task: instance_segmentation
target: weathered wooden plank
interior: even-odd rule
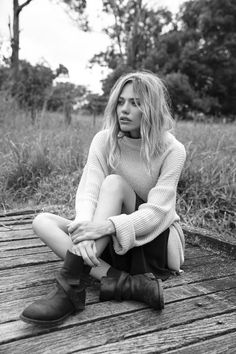
[[[14,348],[20,352],[37,352],[45,353],[50,352],[63,353],[71,351],[89,353],[94,350],[98,353],[114,351],[120,351],[119,342],[130,343],[123,352],[135,353],[140,352],[135,349],[136,339],[144,338],[144,342],[140,341],[141,352],[146,349],[146,337],[153,331],[158,335],[166,334],[167,328],[176,329],[176,334],[180,339],[180,346],[161,347],[161,351],[174,350],[183,346],[192,346],[197,344],[197,339],[182,341],[182,333],[181,326],[189,326],[192,321],[199,321],[198,327],[205,321],[206,317],[213,318],[217,315],[228,316],[228,313],[236,310],[236,261],[220,256],[216,256],[211,252],[187,245],[186,250],[186,259],[183,276],[172,277],[164,283],[164,289],[166,304],[164,311],[160,314],[148,308],[143,304],[132,302],[115,303],[115,302],[99,303],[98,286],[88,290],[88,305],[85,311],[80,314],[71,317],[60,326],[49,329],[44,329],[28,325],[18,320],[19,313],[30,303],[52,289],[56,272],[62,264],[44,244],[35,245],[36,240],[40,242],[30,229],[20,231],[9,231],[6,239],[2,241],[4,233],[0,234],[0,245],[4,245],[5,248],[1,255],[4,256],[2,268],[9,267],[13,268],[0,270],[0,339],[10,342],[0,346],[0,350],[9,347],[9,353],[15,353]],[[217,336],[224,336],[227,331],[236,331],[234,327],[215,332]],[[207,343],[212,340],[213,334],[208,334],[202,339]],[[147,352],[155,351],[155,340],[154,347],[150,346]],[[28,231],[30,233],[25,237],[21,234]],[[222,316],[219,322],[224,325]],[[110,339],[115,342],[113,347]],[[38,342],[38,349],[34,348]],[[194,336],[194,330],[190,330]]]
[[[203,257],[205,257],[213,254],[212,253],[207,250],[203,249],[198,246],[193,246],[187,243],[186,242],[185,255],[185,261],[189,259]]]
[[[53,252],[45,245],[41,245],[41,246],[30,248],[24,248],[9,250],[5,250],[4,252],[0,253],[1,255],[1,259],[10,258],[16,258],[24,256],[27,264],[27,259],[28,255],[34,255],[35,258],[37,258],[37,254],[43,253],[47,254]]]
[[[236,312],[228,314],[227,312],[236,309],[235,298],[235,294],[232,302],[227,301],[223,302],[221,297],[217,304],[217,312],[215,305],[217,299],[207,295],[204,300],[204,304],[199,308],[193,300],[179,302],[178,306],[174,303],[170,305],[161,313],[148,309],[127,313],[120,315],[120,311],[117,312],[118,306],[124,304],[116,304],[115,307],[113,303],[99,304],[104,306],[99,311],[98,323],[92,318],[94,311],[86,318],[90,321],[81,325],[74,325],[64,329],[43,334],[34,338],[30,343],[30,347],[33,352],[38,353],[42,350],[42,343],[44,343],[45,353],[50,352],[53,348],[54,352],[60,353],[64,348],[68,351],[84,350],[95,346],[104,346],[110,342],[119,342],[118,345],[122,339],[128,339],[121,342],[125,343],[132,341],[134,346],[137,340],[144,349],[147,345],[151,348],[146,342],[143,337],[149,337],[153,343],[165,345],[165,348],[173,348],[173,344],[180,345],[180,339],[184,343],[192,343],[194,339],[198,341],[200,334],[202,339],[212,336],[212,333],[224,333],[229,330],[236,329]],[[35,335],[35,326],[31,326],[31,334],[27,324],[25,338],[2,346],[8,354],[14,348],[20,349],[21,353],[25,351],[29,342],[29,336]],[[146,334],[146,332],[154,332],[162,330],[159,336],[158,333]],[[204,328],[200,328],[200,317]],[[103,348],[99,347],[100,353],[104,353]],[[107,305],[111,307],[105,311],[103,310]],[[182,339],[175,334],[180,332]],[[215,317],[205,319],[211,315]],[[129,349],[133,345],[129,342]],[[164,335],[166,341],[162,341]],[[130,351],[126,348],[126,353]],[[8,331],[10,336],[11,330]],[[232,294],[228,297],[232,298]]]
[[[233,263],[235,263],[236,265],[236,260],[231,258],[224,255],[219,255],[213,254],[211,255],[206,256],[208,257],[199,258],[195,258],[189,259],[184,263],[183,268],[186,269],[194,269],[198,267],[203,265],[206,266],[209,264],[214,264],[218,266],[219,266],[219,260],[220,262],[220,263],[229,262],[229,260]]]
[[[229,331],[235,331],[235,313],[233,314],[219,316],[201,321],[197,321],[189,324],[172,328],[159,332],[136,337],[129,339],[124,338],[124,340],[112,343],[113,338],[110,339],[111,345],[108,338],[107,342],[108,344],[85,350],[83,350],[83,354],[97,354],[101,353],[106,354],[122,354],[130,353],[128,354],[145,353],[162,353],[168,351],[173,348],[180,348],[185,345],[195,342],[199,342],[209,337],[223,334]],[[57,353],[63,353],[63,347]],[[73,353],[78,353],[81,349],[73,351]]]
[[[178,301],[184,299],[207,294],[214,293],[220,291],[236,288],[236,275],[232,275],[226,277],[210,280],[206,280],[200,281],[196,283],[190,284],[184,284],[174,287],[168,287],[166,284],[164,288],[165,301],[169,302],[172,301]],[[25,305],[34,298],[39,297],[45,294],[49,291],[48,288],[50,286],[54,283],[54,278],[50,279],[46,285],[40,283],[33,286],[32,287],[30,281],[25,288],[19,289],[14,289],[14,291],[8,291],[0,293],[0,312],[4,310],[4,306],[9,303],[9,307],[15,308],[12,305],[12,300],[14,303],[18,300],[21,304],[23,300]],[[94,287],[99,286],[99,283],[97,282]]]
[[[179,276],[173,277],[165,282],[164,282],[163,286],[176,286],[185,283],[192,283],[204,280],[216,279],[222,277],[236,274],[236,262],[234,261],[227,260],[223,263],[219,261],[218,263],[208,264],[207,266],[203,265],[199,265],[195,267],[183,267],[184,271],[183,275]]]
[[[32,222],[26,222],[24,223],[16,223],[12,224],[4,223],[0,223],[0,236],[4,235],[7,232],[15,233],[20,232],[23,230],[32,230]]]
[[[197,267],[201,265],[201,266],[215,263],[215,264],[219,264],[219,256],[215,255],[216,254],[212,254],[202,257],[198,257],[190,258],[186,259],[184,264],[182,267],[183,269],[187,269]],[[221,261],[223,259],[222,256],[220,257]]]
[[[45,280],[52,279],[53,275],[58,268],[57,263],[53,263],[31,266],[21,267],[12,269],[0,270],[0,291],[9,291],[27,286],[26,284],[30,283],[35,284],[44,283]],[[232,262],[231,260],[225,260],[219,268],[219,262],[216,264],[210,264],[206,267],[203,265],[193,268],[186,270],[183,276],[174,276],[164,283],[164,287],[168,287],[175,286],[188,283],[193,283],[197,281],[204,280],[208,280],[230,275],[236,274],[236,261]]]
[[[215,250],[217,250],[222,253],[223,252],[235,258],[236,258],[236,240],[231,239],[231,242],[226,241],[223,235],[218,234],[216,238],[212,232],[211,234],[208,230],[192,227],[186,226],[188,225],[183,225],[183,229],[185,236],[186,240],[190,243],[200,245],[203,247],[208,248]]]
[[[10,242],[14,240],[14,241],[18,240],[27,239],[38,238],[34,233],[31,227],[28,229],[22,230],[15,232],[17,231],[8,231],[0,233],[0,245],[3,241],[7,242],[6,241]]]
[[[5,237],[9,236],[12,237],[14,239],[15,237],[18,238],[14,235],[20,235],[22,232],[27,231],[31,234],[31,232],[33,236],[32,224],[26,224],[24,225],[13,226],[5,227],[0,227],[0,240],[2,240],[2,238],[4,242],[4,236]]]
[[[212,339],[209,339],[205,341],[201,341],[198,343],[174,350],[168,351],[169,354],[207,354],[223,354],[221,353],[230,354],[235,354],[236,342],[236,333],[230,333],[228,334],[219,336]]]
[[[27,213],[29,214],[25,214],[9,215],[1,215],[0,213],[0,223],[3,222],[8,221],[25,220],[33,220],[33,218],[38,214],[34,213]]]
[[[0,323],[11,321],[18,319],[19,313],[29,304],[48,293],[54,287],[54,283],[52,280],[51,284],[29,287],[26,289],[16,289],[14,293],[10,292],[0,294],[0,311],[1,315],[0,319]],[[228,277],[222,280],[217,279],[217,280],[206,282],[202,282],[191,285],[185,284],[178,287],[166,289],[164,293],[166,305],[173,302],[194,298],[209,294],[226,290],[230,290],[236,287],[236,275],[231,277]],[[98,285],[89,289],[87,299],[88,302],[99,302],[99,285]],[[198,298],[198,305],[201,306],[201,298]],[[143,304],[142,307],[144,308],[147,306]]]
[[[25,234],[17,236],[16,238],[14,237],[7,236],[7,238],[3,241],[8,241],[10,246],[11,242],[12,241],[17,240],[28,239],[29,243],[27,246],[29,245],[29,248],[22,248],[24,249],[19,248],[4,250],[4,252],[0,253],[1,257],[16,257],[24,255],[24,256],[30,254],[28,255],[34,254],[38,252],[40,253],[45,252],[52,252],[47,246],[42,243],[41,247],[36,247],[32,245],[33,246],[31,249],[31,240],[38,240],[39,238],[30,233],[28,234],[25,230]],[[193,252],[191,247],[186,249],[185,264],[187,264],[196,258],[199,260],[206,257],[212,256],[206,251],[207,252],[202,252],[198,247],[197,250]],[[2,245],[1,240],[1,236],[0,239],[0,250]],[[23,246],[26,246],[25,242]]]
[[[24,217],[19,217],[12,219],[14,218],[8,218],[0,219],[0,223],[1,227],[9,226],[22,225],[32,223],[33,219],[34,218]]]
[[[28,209],[30,208],[26,209],[16,210],[11,210],[4,212],[0,213],[0,218],[11,217],[19,216],[24,215],[34,215],[42,211],[44,209],[40,208]]]
[[[44,246],[44,243],[38,238],[26,238],[28,239],[16,240],[8,241],[4,241],[0,243],[2,252],[6,250],[11,250],[16,249],[33,247]],[[1,258],[1,254],[0,252],[0,256]]]
[[[10,225],[6,226],[2,225],[0,228],[0,235],[4,234],[8,232],[14,233],[21,232],[23,230],[32,230],[32,223],[27,223],[29,224],[19,225]]]
[[[40,253],[35,256],[35,254],[31,255],[28,254],[26,258],[26,255],[17,257],[11,257],[7,258],[2,257],[0,264],[0,270],[14,268],[22,266],[31,266],[35,264],[39,265],[42,264],[50,262],[56,262],[60,261],[58,257],[52,252],[49,252],[45,253]]]
[[[49,248],[48,246],[42,244],[41,246],[37,247],[32,247],[20,249],[19,248],[7,250],[1,253],[1,258],[8,258],[13,257],[17,258],[23,256],[25,256],[27,263],[27,255],[35,255],[36,258],[38,252],[39,253],[47,253],[52,252]],[[207,257],[209,256],[208,254],[201,256],[201,253],[194,255],[194,258],[198,258],[199,262],[203,257]],[[188,263],[188,259],[192,259],[192,255],[190,258],[189,254],[189,250],[187,250],[186,253],[187,254],[186,259],[186,264]]]
[[[200,321],[196,321],[192,323],[175,328],[171,328],[157,333],[156,332],[149,334],[109,344],[83,350],[83,354],[101,354],[99,353],[108,354],[127,354],[125,353],[133,354],[162,353],[174,348],[179,349],[183,346],[185,346],[194,342],[199,342],[213,336],[220,336],[228,331],[235,331],[235,327],[236,313],[218,316]],[[57,351],[58,354],[63,353],[63,348]],[[73,353],[78,353],[80,349],[78,350],[74,350]],[[48,346],[45,354],[49,353]],[[217,351],[213,351],[215,354]],[[107,343],[109,343],[108,339]]]
[[[61,268],[61,262],[53,262],[49,263],[40,265],[30,266],[21,267],[12,269],[0,270],[0,292],[14,291],[17,289],[28,287],[28,285],[33,286],[37,284],[43,284],[47,283],[53,280],[55,276],[55,272]]]
[[[0,255],[2,260],[0,264],[0,269],[6,269],[19,266],[25,265],[29,265],[46,263],[53,260],[57,260],[58,258],[49,248],[42,243],[41,247],[29,248],[17,248],[8,250],[0,251]],[[207,256],[188,259],[186,261],[187,266],[195,265],[196,263],[201,264],[208,264],[210,260],[212,264],[216,259],[214,255],[205,255]],[[10,243],[8,247],[12,247]],[[218,257],[217,260],[218,263]],[[32,241],[35,242],[37,241]]]
[[[28,288],[29,294],[23,298],[18,298],[16,293],[15,299],[11,299],[10,301],[2,302],[0,305],[0,312],[1,314],[0,319],[0,323],[9,322],[14,321],[19,319],[19,315],[23,310],[27,306],[36,300],[48,294],[52,290],[54,289],[54,282],[43,285],[39,287],[34,287]],[[86,304],[94,303],[99,301],[99,291],[98,287],[88,287],[87,292]]]

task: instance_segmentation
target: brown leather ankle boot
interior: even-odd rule
[[[90,267],[85,265],[82,257],[76,255],[68,251],[66,255],[62,269],[57,273],[56,280],[57,283],[55,289],[46,297],[36,301],[27,307],[20,316],[20,319],[26,322],[40,324],[42,325],[55,324],[63,320],[71,314],[75,313],[76,311],[83,310],[85,307],[86,294],[85,290],[88,284]]]
[[[160,310],[164,308],[164,301],[162,285],[161,283],[162,281],[158,279],[151,273],[140,274],[134,275],[130,275],[122,271],[121,274],[118,278],[112,277],[104,277],[101,279],[100,296],[100,301],[106,301],[114,299],[118,301],[127,300],[134,300],[146,303],[151,307],[155,309]]]

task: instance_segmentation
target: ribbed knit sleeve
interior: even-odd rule
[[[116,253],[120,254],[124,254],[130,249],[134,247],[140,246],[151,241],[174,223],[174,222],[179,220],[175,210],[177,186],[182,169],[185,161],[186,155],[184,146],[177,141],[169,146],[161,158],[162,161],[159,176],[156,184],[149,192],[147,202],[141,205],[138,210],[128,215],[124,214],[114,216],[109,218],[115,226],[116,230],[116,237],[113,237],[113,242]]]
[[[99,195],[101,185],[103,181],[108,174],[108,170],[106,160],[106,151],[107,131],[103,130],[95,135],[91,144],[90,147],[86,165],[85,165],[81,179],[77,190],[75,207],[76,213],[76,219],[82,221],[91,221],[95,212]]]

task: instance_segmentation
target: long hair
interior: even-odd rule
[[[164,135],[165,131],[173,129],[174,122],[169,109],[168,100],[168,93],[163,81],[151,72],[141,71],[122,75],[117,81],[113,87],[106,107],[104,117],[105,119],[104,128],[109,130],[108,145],[108,164],[113,168],[115,168],[119,162],[120,151],[118,141],[121,137],[125,135],[120,132],[120,129],[117,114],[117,105],[119,97],[123,89],[126,84],[132,82],[134,93],[139,99],[140,103],[138,107],[142,113],[140,129],[141,141],[141,155],[149,172],[151,171],[151,160],[161,154],[165,148]]]

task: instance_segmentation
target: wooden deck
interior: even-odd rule
[[[100,303],[98,297],[99,287],[95,284],[88,289],[86,310],[69,318],[63,323],[57,326],[45,328],[27,324],[19,320],[19,315],[24,308],[33,301],[51,290],[54,282],[54,274],[60,268],[61,263],[56,256],[33,235],[31,228],[32,214],[0,216],[0,320],[0,353],[8,354],[21,353],[80,353],[160,353],[164,352],[175,353],[236,353],[236,259],[231,255],[217,253],[211,250],[202,249],[187,242],[184,272],[181,276],[174,276],[164,282],[165,308],[162,312],[155,311],[142,304],[134,302],[110,302]]]

